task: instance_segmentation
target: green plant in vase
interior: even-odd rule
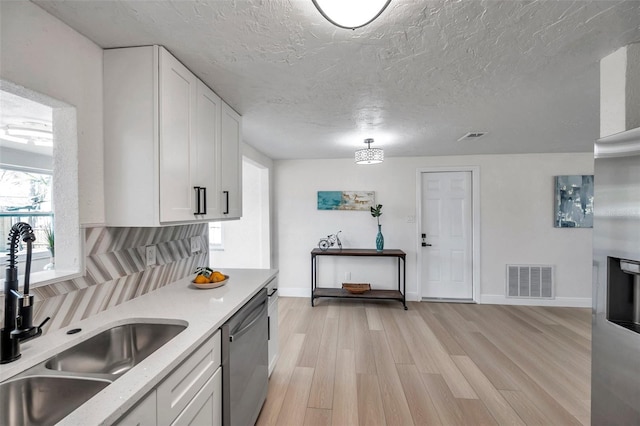
[[[378,218],[382,215],[382,209],[383,205],[379,204],[374,207],[370,207],[371,215],[377,219],[378,231],[376,238],[376,249],[378,252],[382,252],[384,248],[384,238],[381,232],[381,225]]]
[[[47,245],[47,249],[50,251],[51,257],[50,263],[45,266],[46,270],[54,269],[55,261],[55,238],[53,226],[49,225],[44,228],[44,231]]]
[[[56,256],[55,255],[55,239],[53,227],[50,225],[44,229],[47,245],[47,247],[50,252],[52,257]]]

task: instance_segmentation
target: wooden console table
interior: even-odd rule
[[[405,310],[407,310],[405,295],[406,285],[406,253],[401,250],[395,249],[386,249],[380,252],[374,249],[329,249],[324,251],[316,248],[311,251],[311,305],[314,306],[314,299],[322,297],[344,298],[373,299],[379,300],[383,299],[400,301],[403,305]],[[393,257],[397,258],[398,290],[379,290],[373,289],[361,294],[353,294],[341,288],[337,288],[317,287],[317,256],[340,256],[363,257]]]

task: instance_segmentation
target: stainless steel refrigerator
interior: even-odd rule
[[[591,421],[593,426],[606,425],[640,425],[640,128],[597,140],[595,149],[594,204],[593,308],[592,333],[592,386]]]

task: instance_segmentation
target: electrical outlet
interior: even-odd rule
[[[190,241],[191,251],[191,253],[196,253],[200,252],[200,238],[198,237],[192,237]]]
[[[407,216],[407,223],[415,223],[415,216]]]
[[[152,245],[148,246],[146,246],[146,266],[152,266],[156,264],[156,246]]]
[[[351,279],[351,272],[345,272],[345,276],[344,277],[345,281],[350,281]]]

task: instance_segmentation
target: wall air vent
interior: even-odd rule
[[[477,140],[487,134],[487,132],[469,132],[457,140],[460,141]]]
[[[551,265],[507,265],[506,290],[507,297],[524,298],[554,299],[554,267]]]

